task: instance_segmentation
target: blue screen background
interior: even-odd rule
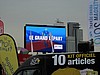
[[[62,41],[54,40],[52,41],[57,44],[62,44],[63,45],[63,49],[59,50],[61,49],[56,50],[56,52],[66,52],[66,27],[63,27],[59,28],[61,27],[51,26],[52,27],[48,26],[36,26],[32,25],[31,27],[30,25],[28,26],[27,24],[26,28],[25,32],[27,32],[25,34],[26,38],[25,36],[25,41],[26,43],[25,44],[32,42],[31,41],[29,38],[30,34],[31,31],[31,35],[36,36],[37,35],[38,36],[42,36],[42,32],[43,33],[45,29],[53,35],[51,36],[59,36],[57,37],[61,36],[62,37]],[[50,51],[51,47],[50,49],[46,50],[45,49],[43,50],[37,50],[41,52],[44,51],[42,52],[48,51],[46,52],[51,52],[51,49]],[[37,40],[32,40],[33,43],[34,42],[39,41]]]

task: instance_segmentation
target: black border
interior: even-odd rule
[[[63,26],[60,26],[52,24],[27,24],[24,26],[30,26],[43,27],[50,27],[61,28],[65,28],[64,24]]]

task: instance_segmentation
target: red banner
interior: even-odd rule
[[[0,20],[0,35],[4,33],[4,25],[3,21]]]
[[[31,55],[25,54],[18,54],[19,61],[20,65],[26,61]]]

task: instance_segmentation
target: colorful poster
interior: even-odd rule
[[[16,44],[14,40],[10,35],[6,34],[1,34],[0,37],[0,61],[3,68],[6,74],[7,75],[13,75],[14,71],[15,72],[19,65],[18,64],[17,51],[16,52],[17,48],[16,50]]]
[[[3,21],[0,20],[0,35],[4,33],[4,25]]]
[[[28,24],[27,23],[24,29],[26,31],[24,32],[25,34],[24,33],[25,38],[24,39],[25,45],[24,45],[26,49],[27,49],[33,52],[66,52],[66,27],[64,26],[60,26],[46,25],[40,25],[32,24],[34,25]]]
[[[93,39],[95,47],[97,46],[100,47],[100,0],[89,0],[89,7],[88,11],[89,9],[88,16],[88,24],[89,36],[89,40]],[[100,48],[99,47],[99,49],[100,49]]]

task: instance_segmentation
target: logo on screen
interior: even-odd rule
[[[63,49],[63,45],[61,45],[55,44],[54,47],[54,49]]]

